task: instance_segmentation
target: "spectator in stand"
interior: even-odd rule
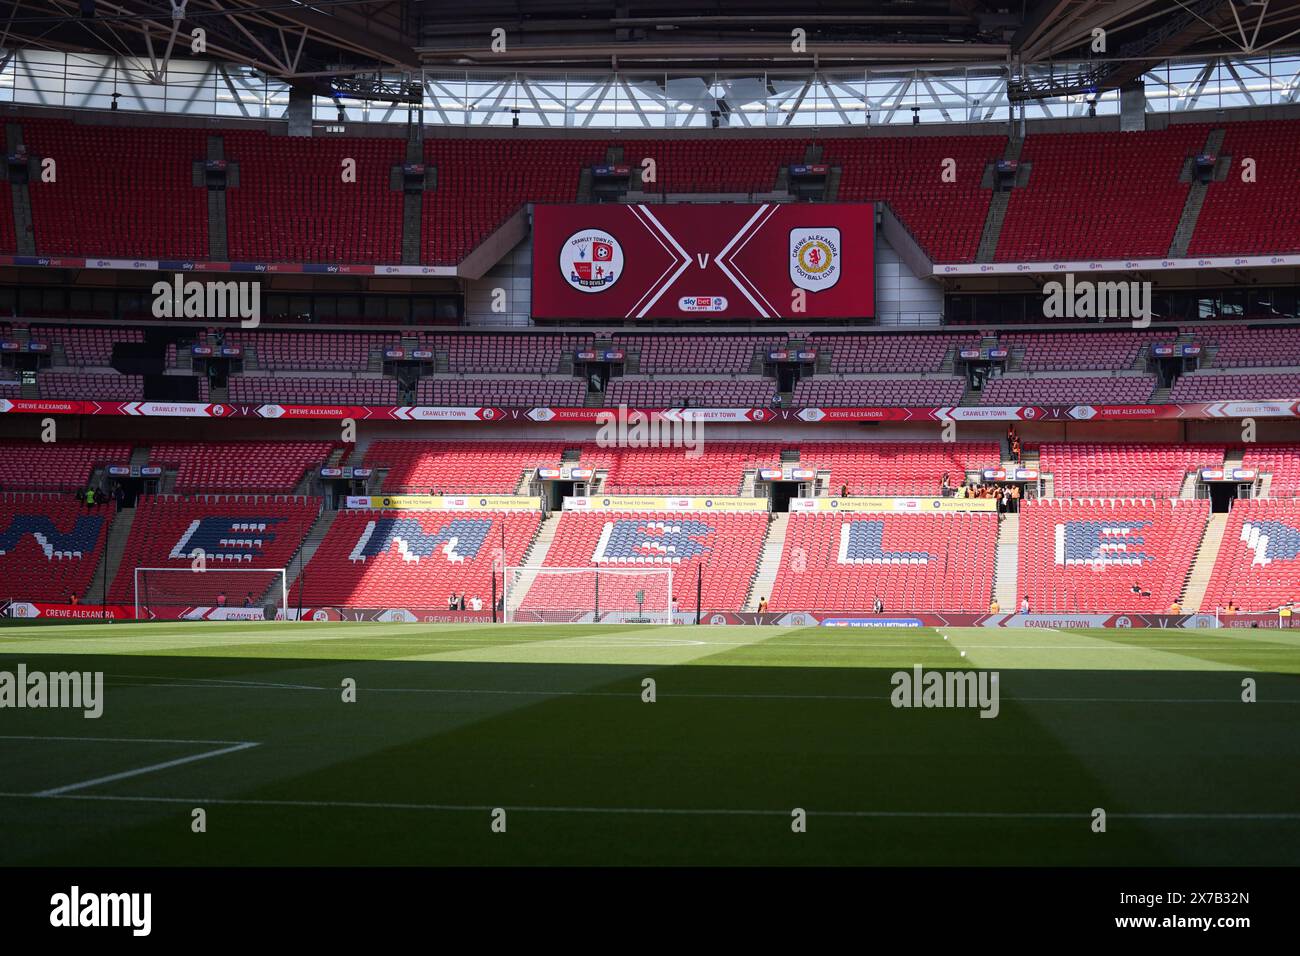
[[[223,608],[227,605],[227,597],[226,592],[222,591],[218,593],[216,601],[218,607]]]
[[[884,606],[882,598],[877,594],[873,602],[873,613],[878,614],[882,614],[884,611]]]
[[[1030,603],[1029,596],[1026,594],[1023,598],[1020,605],[1020,614],[1030,614]]]
[[[942,476],[941,485],[941,496],[945,498],[950,497],[952,490],[950,472],[945,471]]]
[[[462,611],[466,611],[466,599],[463,593],[458,596],[457,603],[457,610]]]
[[[457,609],[457,597],[454,591],[448,597],[447,601],[448,611],[454,611]]]
[[[1178,599],[1176,597],[1171,603],[1169,607],[1169,614],[1182,614],[1182,607]]]
[[[1020,485],[1013,485],[1011,489],[1011,511],[1018,514],[1019,506],[1021,495]]]
[[[246,608],[252,608],[254,605],[254,601],[253,596],[251,592],[247,592],[244,600],[243,605]]]
[[[995,614],[1000,612],[1000,606],[995,597],[994,599],[990,601],[989,608],[989,614]]]
[[[848,488],[846,483],[844,483],[841,488],[840,495],[841,498],[845,498],[848,497]]]
[[[78,605],[79,603],[78,595],[74,592],[70,592],[68,596],[67,603],[71,605]]]
[[[471,597],[469,604],[471,610],[476,611],[482,611],[484,604],[483,600],[478,596],[476,595]]]
[[[768,603],[766,596],[761,596],[758,603],[758,613],[762,614],[767,613]]]

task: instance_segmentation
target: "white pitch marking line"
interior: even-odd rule
[[[225,745],[242,744],[246,741],[165,738],[113,737],[79,736],[23,735],[0,735],[0,740],[62,741],[124,743],[145,743]]]
[[[56,792],[29,794],[0,792],[0,798],[48,798],[116,802],[171,803],[195,805],[215,804],[220,805],[426,811],[481,812],[496,809],[493,805],[469,805],[386,802],[289,800],[242,798],[203,798],[83,794],[67,795]],[[811,815],[823,817],[858,818],[981,819],[1088,819],[1088,811],[971,811],[809,810]],[[579,814],[733,816],[788,816],[789,809],[676,808],[551,806],[515,806],[514,810],[521,812]],[[1110,813],[1111,818],[1154,821],[1165,820],[1196,820],[1219,821],[1254,820],[1300,820],[1300,813],[1245,813],[1223,812],[1171,813]]]
[[[241,742],[226,747],[126,771],[74,783],[38,792],[31,795],[39,797],[54,797],[93,786],[125,779],[199,761],[226,754],[245,750],[260,745],[256,742]]]
[[[394,688],[366,687],[367,692],[488,696],[589,697],[627,698],[630,692],[452,688]],[[1235,704],[1241,702],[1235,697],[1209,699],[1199,698],[1125,698],[1103,697],[1034,697],[1004,696],[1005,700],[1012,702],[1057,703],[1207,704]],[[756,700],[817,700],[850,701],[889,700],[889,695],[740,694],[718,692],[680,692],[659,696],[677,698]],[[118,686],[228,690],[273,690],[288,689],[335,692],[336,688],[326,686],[242,683],[236,685],[200,683],[122,683],[110,682],[110,686]],[[1300,700],[1262,700],[1257,703],[1299,705]]]

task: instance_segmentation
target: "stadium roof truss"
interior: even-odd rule
[[[1149,112],[1294,103],[1300,69],[1300,0],[1036,0],[1010,12],[1004,0],[881,0],[866,10],[855,0],[713,0],[706,6],[681,0],[643,0],[614,7],[594,0],[481,0],[469,8],[433,0],[0,0],[0,102],[264,118],[281,118],[292,90],[315,95],[315,116],[322,121],[408,122],[415,106],[429,125],[594,129],[777,128],[1008,121],[1016,111],[1031,119],[1118,113],[1120,89],[1142,84]],[[206,31],[206,56],[192,59],[191,30]],[[796,29],[806,33],[806,45],[796,52],[790,38]],[[493,50],[492,37],[499,29],[507,42]]]

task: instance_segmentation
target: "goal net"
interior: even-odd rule
[[[134,574],[134,607],[136,620],[156,617],[189,620],[271,620],[277,617],[288,618],[286,577],[284,568],[208,568],[204,570],[187,568],[136,567]]]
[[[673,623],[673,576],[671,568],[585,568],[514,567],[506,569],[503,606],[505,622],[610,623]]]

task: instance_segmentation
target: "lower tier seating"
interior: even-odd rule
[[[996,513],[878,514],[795,513],[790,516],[779,570],[768,606],[772,611],[815,610],[869,611],[877,597],[883,602],[886,614],[908,610],[986,612],[992,596],[997,535]]]
[[[1017,596],[1028,595],[1032,612],[1131,612],[1164,613],[1182,595],[1209,516],[1209,500],[1103,499],[1023,501],[1020,514]]]

